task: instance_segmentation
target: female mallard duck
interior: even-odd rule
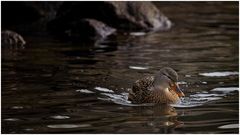
[[[133,86],[131,91],[130,91],[128,99],[134,103],[158,103],[165,104],[163,103],[170,104],[175,103],[179,101],[180,97],[184,96],[184,94],[180,89],[177,83],[178,79],[178,75],[177,75],[176,71],[169,67],[164,67],[154,76],[148,76],[146,77],[136,81]]]

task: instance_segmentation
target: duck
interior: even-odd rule
[[[170,67],[165,67],[161,69],[155,75],[147,76],[143,77],[143,78],[136,81],[134,83],[131,90],[130,91],[127,99],[133,103],[141,104],[142,103],[148,103],[167,104],[174,104],[180,101],[180,98],[185,96],[183,92],[180,88],[178,84],[178,75],[176,71]]]

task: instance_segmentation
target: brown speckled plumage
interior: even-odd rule
[[[154,86],[155,80],[156,82],[156,77],[158,77],[159,75],[160,74],[158,74],[155,76],[147,76],[141,79],[136,81],[133,85],[132,90],[130,91],[128,99],[134,103],[175,103],[179,100],[179,96],[177,94],[174,90],[174,88],[170,86],[163,89],[156,89]],[[169,80],[163,77],[165,79],[161,79],[164,81],[166,80],[166,82],[169,81]],[[159,81],[160,80],[159,77],[157,80]],[[173,71],[175,72],[174,69]],[[162,75],[163,76],[164,76],[164,74]],[[163,72],[165,73],[165,71]],[[173,82],[175,82],[174,80]]]

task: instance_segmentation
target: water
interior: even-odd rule
[[[91,45],[63,41],[45,34],[29,35],[25,37],[28,42],[24,50],[2,50],[2,128],[2,133],[239,133],[239,111],[238,42],[238,2],[220,2],[194,3],[186,2],[182,3],[170,2],[157,4],[162,10],[174,23],[174,27],[169,31],[147,34],[139,32],[134,32],[129,35],[120,35],[115,38],[110,38],[102,43]],[[173,105],[134,104],[126,100],[129,90],[134,81],[144,76],[153,74],[163,66],[170,66],[177,70],[180,78],[180,84],[186,96],[180,103]]]

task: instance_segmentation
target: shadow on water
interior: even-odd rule
[[[215,133],[239,133],[239,94],[238,35],[238,3],[230,2],[182,3],[166,2],[157,4],[162,11],[174,22],[174,27],[168,31],[147,34],[139,32],[135,32],[128,35],[119,35],[115,38],[110,38],[98,43],[85,46],[61,41],[53,37],[39,35],[35,36],[31,35],[25,36],[28,43],[24,49],[5,52],[2,49],[2,65],[1,70],[2,76],[2,108],[2,133]],[[128,91],[134,81],[146,75],[152,75],[164,66],[169,66],[175,69],[179,75],[180,85],[186,96],[180,103],[173,105],[153,105],[145,104],[141,105],[133,104],[127,100]]]

